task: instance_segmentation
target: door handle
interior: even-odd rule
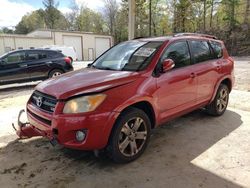
[[[190,76],[190,78],[195,78],[196,76],[196,74],[195,73],[191,73]]]
[[[23,67],[27,67],[27,64],[21,64],[18,66]]]

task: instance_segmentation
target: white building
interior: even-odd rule
[[[78,60],[93,60],[96,58],[113,45],[113,40],[112,36],[106,35],[101,35],[92,33],[72,31],[55,30],[51,30],[39,29],[25,35],[1,34],[0,35],[0,55],[11,50],[22,49],[37,48],[48,45],[59,45],[72,46],[76,49]]]

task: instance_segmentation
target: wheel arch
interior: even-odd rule
[[[132,108],[136,108],[141,110],[144,111],[150,120],[151,124],[151,127],[152,129],[155,128],[156,122],[156,116],[155,111],[152,104],[148,101],[144,100],[140,101],[138,101],[127,106],[122,109],[120,113],[123,114],[121,113],[127,110],[132,107]]]
[[[57,70],[59,70],[63,72],[64,73],[66,72],[61,68],[53,67],[55,68],[53,68],[48,71],[48,76],[47,74],[48,78],[49,78],[52,71]]]
[[[229,88],[229,92],[231,92],[232,91],[233,83],[232,79],[229,77],[225,77],[221,79],[220,80],[217,84],[214,90],[214,92],[212,98],[211,97],[210,103],[213,101],[216,95],[218,89],[220,85],[220,84],[224,84]]]

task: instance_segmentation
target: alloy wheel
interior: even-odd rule
[[[62,72],[54,72],[52,76],[52,77],[56,77],[62,74],[60,73]]]
[[[134,117],[125,123],[122,128],[119,135],[118,146],[119,144],[119,150],[123,155],[127,157],[131,157],[135,155],[141,150],[143,146],[146,143],[147,133],[148,135],[146,125],[143,119],[139,117]]]
[[[221,89],[217,100],[217,110],[220,112],[224,111],[227,106],[228,100],[228,91],[225,89]]]

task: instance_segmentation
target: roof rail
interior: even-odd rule
[[[198,33],[178,33],[173,35],[175,36],[173,37],[187,36],[197,36],[209,38],[215,39],[219,39],[215,36],[206,34]]]

